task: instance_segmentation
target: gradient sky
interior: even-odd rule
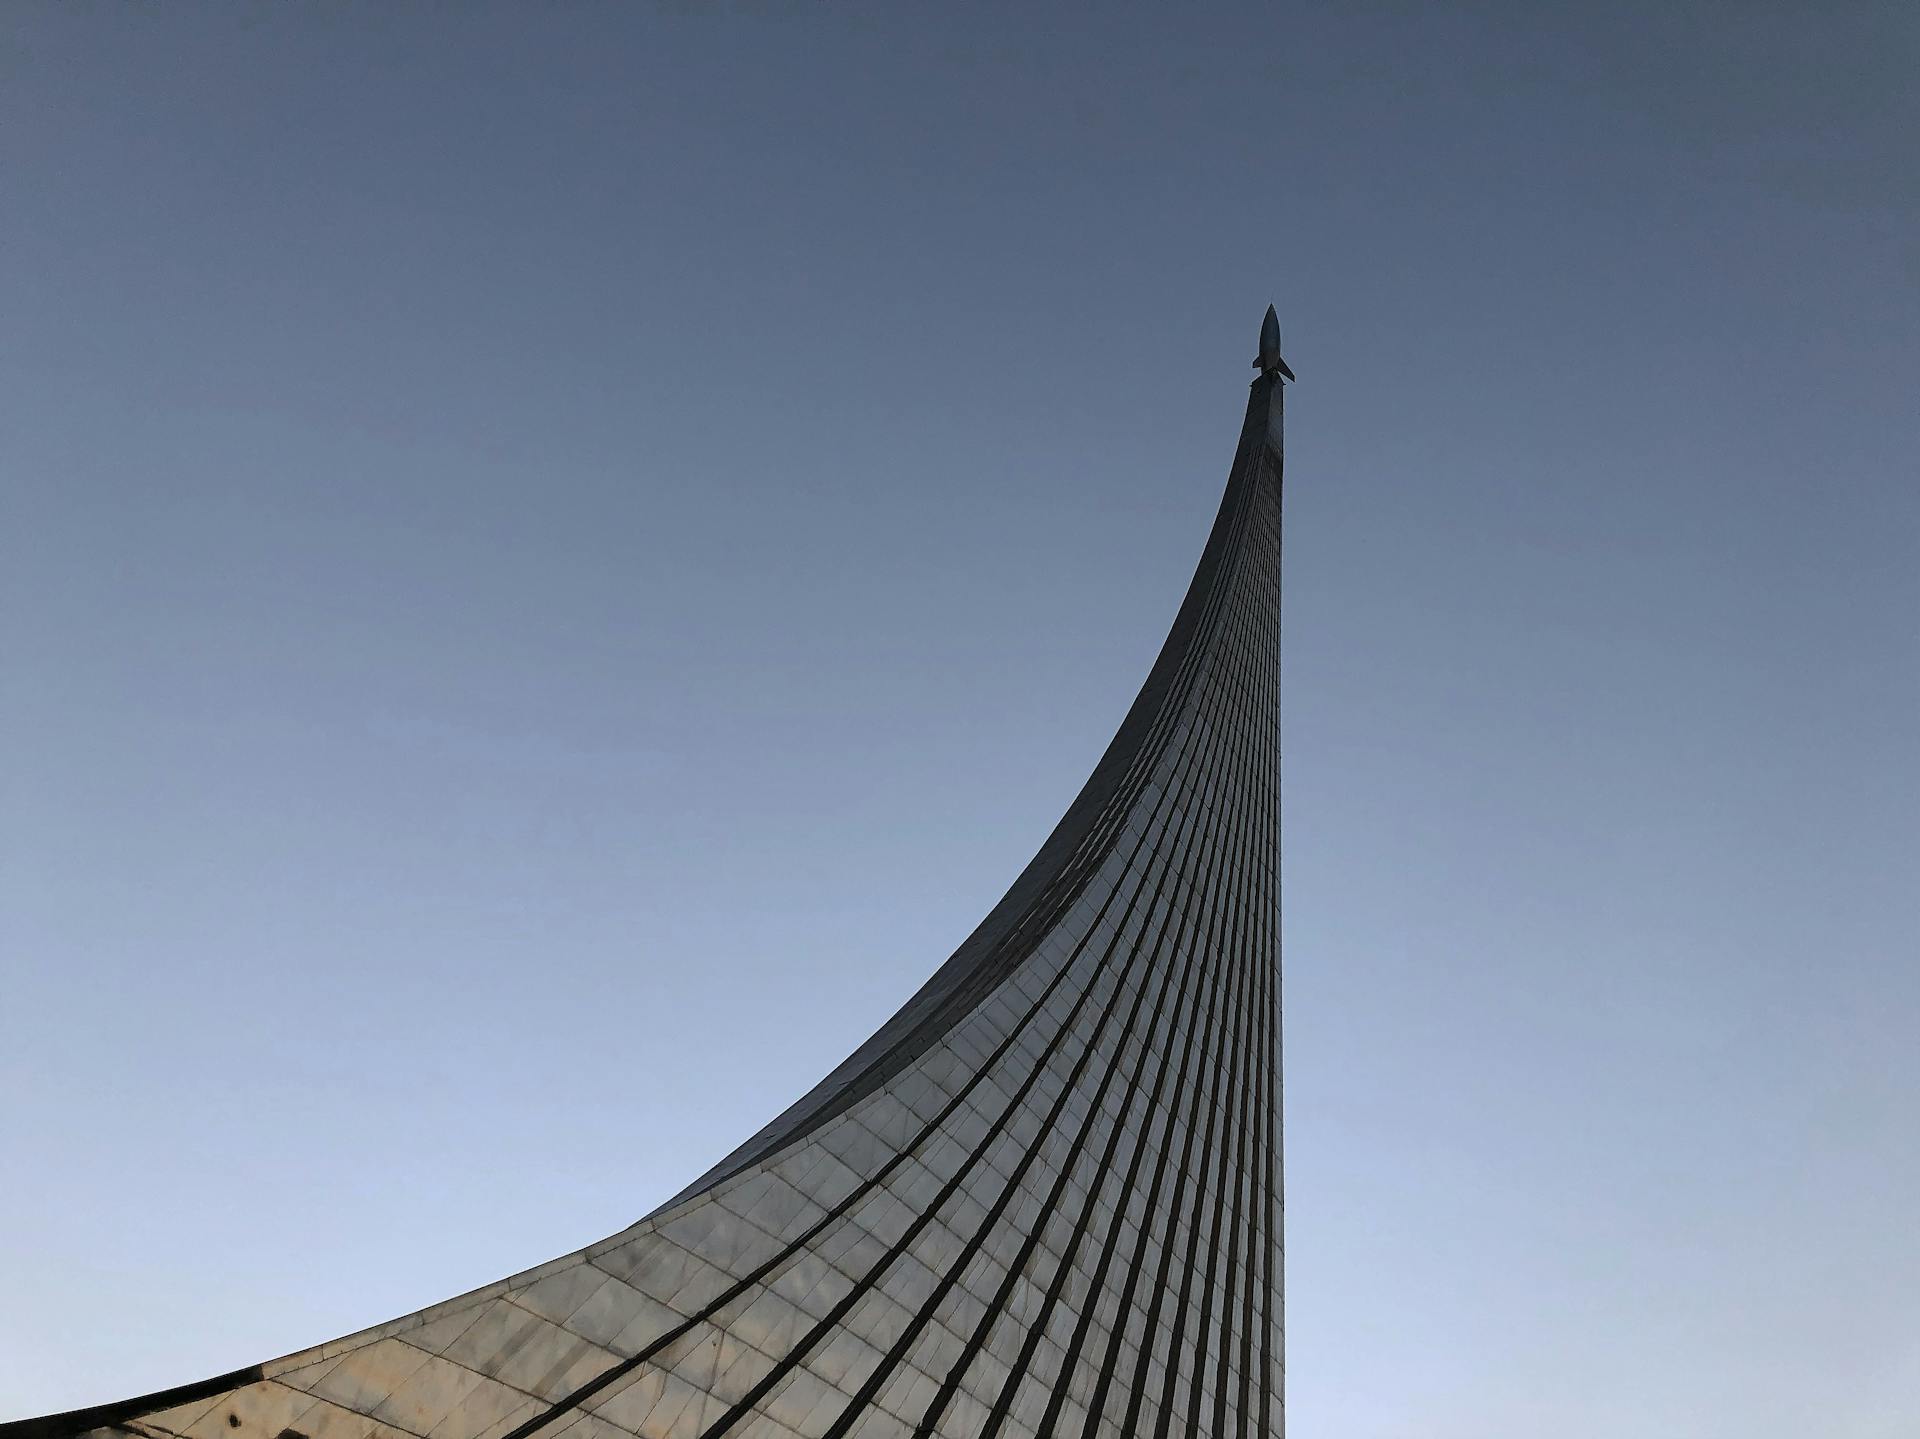
[[[1302,1439],[1884,1439],[1920,1423],[1920,634],[1919,20],[1910,5],[614,5],[13,3],[0,10],[0,1305],[0,1418],[100,1401],[256,1361],[414,1308],[603,1236],[668,1196],[835,1064],[930,973],[1009,883],[1087,774],[1163,639],[1225,481],[1262,307],[1277,300],[1292,364],[1286,589],[1288,1302],[1291,1422]]]

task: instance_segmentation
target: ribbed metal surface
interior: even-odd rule
[[[425,1312],[220,1380],[68,1416],[0,1427],[8,1439],[99,1430],[196,1439],[553,1439],[911,1436],[1279,1435],[1283,1430],[1279,1001],[1280,384],[1266,374],[1255,383],[1226,494],[1191,589],[1147,683],[1081,796],[1003,902],[911,1002],[820,1086],[661,1210],[607,1241]]]

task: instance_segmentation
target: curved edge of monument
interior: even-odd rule
[[[10,1439],[57,1439],[101,1428],[119,1426],[123,1421],[208,1399],[264,1378],[265,1365],[254,1366],[144,1395],[72,1411],[0,1423],[0,1434]]]
[[[1065,890],[1098,863],[1114,839],[1109,835],[1096,854],[1081,853],[1104,811],[1154,737],[1154,727],[1175,688],[1187,650],[1199,626],[1231,540],[1229,521],[1244,485],[1254,481],[1259,468],[1250,462],[1263,444],[1278,444],[1272,410],[1282,387],[1270,374],[1253,381],[1248,408],[1225,490],[1201,558],[1154,665],[1093,772],[1040,849],[989,914],[930,979],[858,1049],[801,1098],[667,1202],[667,1208],[691,1198],[810,1132],[866,1095],[926,1049],[989,987],[1027,958],[1042,932],[1026,921],[1059,903]]]
[[[1228,481],[1202,556],[1156,661],[1106,751],[1060,822],[993,910],[930,979],[867,1041],[806,1094],[683,1190],[624,1230],[531,1268],[402,1316],[281,1357],[183,1385],[51,1415],[0,1422],[0,1439],[62,1439],[103,1430],[145,1439],[178,1439],[222,1408],[235,1439],[315,1439],[297,1425],[281,1425],[270,1407],[256,1411],[246,1397],[280,1378],[385,1340],[439,1328],[478,1305],[523,1292],[679,1216],[679,1212],[762,1161],[773,1160],[873,1092],[933,1045],[1023,963],[1047,935],[1051,919],[1076,898],[1114,845],[1117,830],[1107,822],[1116,805],[1127,806],[1143,765],[1166,740],[1162,714],[1178,706],[1188,671],[1186,660],[1234,541],[1232,518],[1250,486],[1279,471],[1259,463],[1264,450],[1279,458],[1282,385],[1275,374],[1265,371],[1254,381]],[[504,1439],[527,1435],[576,1406],[614,1374],[609,1370],[505,1431]]]

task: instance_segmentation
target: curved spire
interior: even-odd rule
[[[1279,584],[1282,454],[1278,328],[1272,314],[1222,502],[1186,596],[1146,681],[1081,793],[1003,899],[903,1009],[812,1091],[672,1200],[624,1231],[532,1270],[329,1344],[145,1398],[0,1426],[0,1439],[560,1439],[960,1439],[1276,1434],[1283,1428],[1279,1022]]]

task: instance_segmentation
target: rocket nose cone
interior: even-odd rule
[[[1262,322],[1259,347],[1259,365],[1262,370],[1271,371],[1278,365],[1280,356],[1280,339],[1278,319],[1274,307],[1270,305]]]

